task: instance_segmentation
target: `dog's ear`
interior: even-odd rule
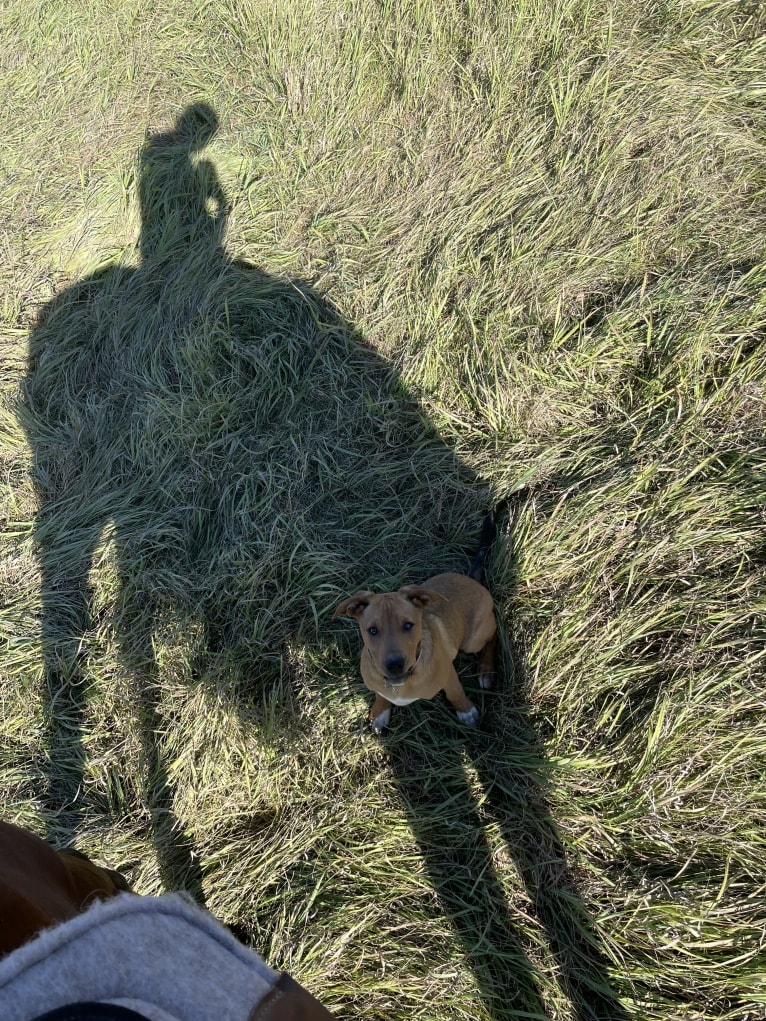
[[[360,591],[346,599],[338,606],[334,613],[333,617],[345,616],[354,618],[358,618],[364,611],[369,604],[370,599],[375,595],[370,591]]]
[[[423,608],[432,603],[441,600],[446,600],[446,597],[436,591],[414,585],[410,585],[402,587],[399,591],[403,595],[418,608]]]

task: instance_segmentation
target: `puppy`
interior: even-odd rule
[[[482,583],[484,562],[495,532],[494,513],[485,519],[479,551],[467,576],[453,573],[438,574],[420,585],[407,585],[395,592],[376,594],[370,591],[360,591],[344,600],[335,611],[335,616],[347,616],[357,620],[364,643],[360,665],[363,684],[376,695],[368,717],[372,728],[377,734],[389,725],[392,705],[402,706],[423,698],[430,698],[443,689],[462,723],[474,727],[479,721],[479,711],[465,693],[453,664],[458,651],[480,654],[478,682],[482,688],[491,688],[494,677],[494,657],[496,626],[491,595]]]

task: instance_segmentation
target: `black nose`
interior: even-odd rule
[[[394,676],[401,674],[403,670],[405,661],[403,656],[399,655],[394,656],[389,656],[385,661],[385,666],[388,673]]]

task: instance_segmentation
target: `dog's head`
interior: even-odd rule
[[[445,597],[436,592],[419,586],[411,585],[390,593],[376,594],[369,591],[360,591],[344,600],[336,610],[334,616],[347,616],[357,620],[365,647],[376,669],[391,687],[405,683],[416,667],[421,651],[423,610],[429,605]]]

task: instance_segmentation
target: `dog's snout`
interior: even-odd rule
[[[405,662],[403,655],[394,655],[388,656],[385,661],[385,667],[389,675],[396,676],[400,675],[403,671]]]

